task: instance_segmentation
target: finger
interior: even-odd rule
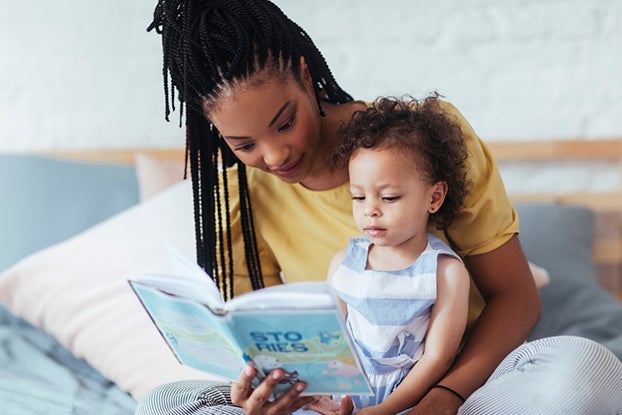
[[[340,411],[341,407],[340,402],[334,400],[328,396],[325,395],[321,396],[315,396],[314,401],[310,403],[305,405],[305,409],[310,409],[325,415],[340,415]],[[303,399],[302,398],[297,399]]]
[[[351,396],[345,396],[341,398],[341,406],[340,415],[349,415],[353,413],[354,407],[353,402]]]
[[[316,398],[312,396],[299,397],[300,393],[306,388],[306,384],[302,381],[298,381],[290,388],[282,394],[270,404],[270,413],[273,414],[289,413],[298,409],[305,405],[313,403],[316,399]]]
[[[285,375],[283,369],[275,369],[268,374],[254,389],[251,388],[251,394],[244,400],[242,400],[236,404],[242,407],[248,415],[262,414],[261,415],[277,414],[273,408],[274,406],[271,401],[272,396],[276,387]]]
[[[312,409],[315,409],[312,399],[311,401],[308,396],[303,396],[305,397],[300,397],[295,400],[289,407],[289,409],[287,409],[287,414],[292,413],[302,408],[314,410]],[[322,413],[324,412],[318,411],[316,411]]]
[[[252,391],[252,382],[256,374],[256,370],[250,366],[246,366],[236,381],[232,384],[231,391],[231,399],[234,404],[242,406],[245,400],[251,395]]]

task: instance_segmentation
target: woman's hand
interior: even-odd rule
[[[291,413],[305,405],[312,403],[317,398],[312,396],[300,397],[300,393],[305,389],[306,385],[304,382],[298,381],[288,390],[275,399],[269,400],[275,388],[284,377],[285,373],[280,369],[276,369],[270,372],[268,376],[253,390],[252,383],[257,370],[248,365],[240,375],[237,380],[231,387],[231,398],[233,403],[244,409],[247,415],[286,415]]]

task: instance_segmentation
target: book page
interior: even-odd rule
[[[245,365],[242,351],[228,340],[223,333],[229,332],[223,319],[215,316],[204,306],[198,303],[162,293],[157,289],[134,282],[130,282],[133,288],[151,317],[166,342],[180,362],[188,366],[210,373],[219,375],[229,380],[236,380]]]
[[[215,286],[208,277],[201,281],[197,281],[192,278],[187,278],[183,276],[176,276],[152,274],[144,274],[130,279],[130,283],[134,282],[154,288],[164,293],[170,294],[181,298],[185,298],[205,305],[217,313],[221,313],[224,305],[220,299],[220,295]]]
[[[225,303],[225,309],[228,311],[243,311],[273,309],[323,309],[335,307],[337,303],[331,288],[329,284],[325,282],[301,282],[297,283],[291,283],[274,286],[243,294],[232,299]]]
[[[201,296],[200,298],[190,297],[207,304],[214,309],[223,309],[224,302],[218,288],[209,274],[208,274],[195,262],[188,259],[173,247],[167,244],[167,248],[170,257],[172,270],[174,275],[180,276],[196,282],[197,288],[201,291],[197,295]]]
[[[210,276],[194,262],[189,260],[171,246],[167,246],[170,256],[173,273],[179,277],[171,278],[170,284],[163,281],[158,281],[159,287],[180,296],[196,300],[208,305],[214,311],[218,313],[237,310],[259,310],[281,308],[297,308],[306,309],[331,307],[336,303],[332,289],[327,282],[305,282],[284,284],[270,287],[237,296],[225,303],[216,285]]]

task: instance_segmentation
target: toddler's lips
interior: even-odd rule
[[[378,227],[367,227],[365,228],[364,229],[365,233],[369,235],[370,236],[377,237],[382,235],[386,233],[387,231],[386,229]]]

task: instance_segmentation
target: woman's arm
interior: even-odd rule
[[[485,382],[504,357],[523,342],[537,322],[541,311],[540,299],[517,235],[514,235],[507,243],[488,253],[466,257],[465,263],[486,303],[484,310],[475,324],[459,356],[448,372],[439,383],[467,397]],[[455,414],[462,403],[460,399],[449,392],[436,388],[431,390],[409,414]]]
[[[415,405],[427,392],[445,373],[455,359],[466,325],[468,309],[469,285],[470,281],[468,273],[463,264],[455,258],[443,255],[439,257],[439,263],[437,271],[437,301],[433,307],[430,322],[426,336],[424,354],[399,385],[384,402],[374,407],[367,408],[361,411],[361,415],[382,414],[395,414]]]

